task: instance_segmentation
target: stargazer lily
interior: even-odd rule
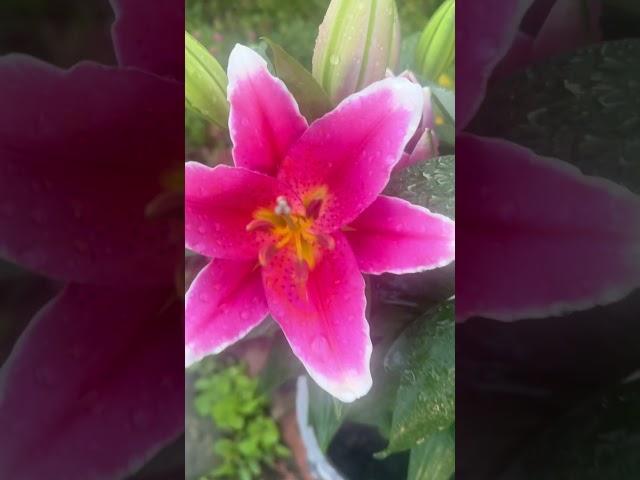
[[[229,123],[235,167],[220,165],[214,168],[191,162],[186,164],[185,237],[187,248],[213,259],[196,277],[186,295],[186,364],[191,364],[206,355],[216,353],[244,336],[270,313],[284,332],[293,350],[317,384],[346,403],[366,394],[372,383],[369,365],[372,347],[365,312],[365,284],[362,274],[407,273],[442,267],[454,259],[454,221],[397,198],[380,195],[422,117],[423,89],[403,78],[383,79],[346,98],[332,111],[308,126],[294,99],[282,82],[269,73],[265,61],[251,50],[238,44],[231,53],[228,66],[230,113]]]

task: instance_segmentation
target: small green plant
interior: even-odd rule
[[[243,366],[237,364],[225,367],[221,367],[215,364],[195,383],[196,393],[194,404],[196,410],[199,415],[210,418],[223,435],[213,444],[213,450],[220,459],[220,464],[204,479],[213,478],[248,480],[260,477],[265,465],[273,467],[277,459],[289,457],[290,451],[282,444],[276,423],[268,414],[268,402],[266,397],[258,391],[257,381],[246,374]]]

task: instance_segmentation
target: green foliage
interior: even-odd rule
[[[455,0],[446,0],[434,13],[428,22],[421,36],[416,49],[416,65],[419,73],[425,78],[433,82],[439,81],[442,74],[451,68],[455,54]]]
[[[389,439],[389,444],[381,456],[412,448],[425,440],[430,435],[449,428],[454,421],[455,401],[455,327],[453,317],[453,304],[447,303],[410,325],[396,341],[387,354],[386,361],[387,369],[400,373],[400,385],[398,389]]]
[[[333,437],[342,423],[348,408],[348,404],[344,404],[323,390],[313,381],[309,381],[309,420],[314,429],[317,440],[320,447],[324,452],[327,449]]]
[[[304,65],[310,65],[313,46],[319,25],[329,0],[238,0],[231,2],[227,0],[187,0],[187,29],[208,47],[213,47],[221,60],[226,60],[235,43],[254,44],[259,36],[267,34],[278,44],[286,45],[290,53]]]
[[[241,365],[232,365],[225,368],[214,366],[211,372],[198,379],[195,383],[196,395],[194,401],[194,407],[199,415],[210,418],[222,435],[213,445],[213,450],[221,460],[220,465],[210,474],[210,478],[249,479],[260,478],[265,465],[273,466],[277,459],[289,456],[289,450],[281,443],[279,431],[276,424],[267,411],[268,403],[266,397],[259,392],[257,380],[246,375]]]
[[[454,179],[455,171],[455,156],[441,156],[426,161],[394,173],[384,193],[387,195],[400,197],[414,204],[422,206],[434,212],[453,217],[455,213]]]
[[[418,443],[411,451],[407,480],[448,480],[451,478],[455,468],[455,427],[453,424],[450,429],[432,434],[423,441]]]
[[[422,31],[428,20],[442,3],[445,0],[397,0],[403,35],[408,35],[415,32]]]
[[[636,193],[640,192],[640,170],[635,162],[640,154],[640,85],[637,80],[640,73],[640,40],[632,39],[594,45],[568,55],[532,67],[526,71],[490,86],[486,100],[471,127],[472,131],[485,135],[502,137],[530,148],[540,155],[555,157],[574,164],[585,174],[605,177],[623,185]]]

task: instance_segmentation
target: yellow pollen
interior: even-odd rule
[[[251,231],[256,230],[269,231],[273,236],[273,242],[264,247],[260,257],[260,264],[266,264],[272,256],[273,251],[288,248],[292,250],[300,263],[305,263],[310,270],[314,268],[318,259],[320,248],[334,247],[333,239],[326,234],[314,232],[313,228],[315,219],[305,213],[294,213],[284,198],[278,197],[275,209],[260,208],[254,212],[252,221],[247,226],[247,230]],[[322,195],[314,194],[312,200],[318,200]]]

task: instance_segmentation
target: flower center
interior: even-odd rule
[[[280,250],[287,248],[293,250],[300,265],[306,264],[310,271],[315,267],[322,248],[334,249],[335,244],[332,237],[315,229],[314,224],[320,212],[326,193],[326,189],[318,189],[305,197],[304,203],[304,213],[295,213],[286,198],[282,196],[278,197],[274,208],[260,208],[253,213],[253,221],[246,226],[247,231],[261,231],[271,233],[271,237],[261,249],[259,255],[261,265],[266,266],[272,257]]]

